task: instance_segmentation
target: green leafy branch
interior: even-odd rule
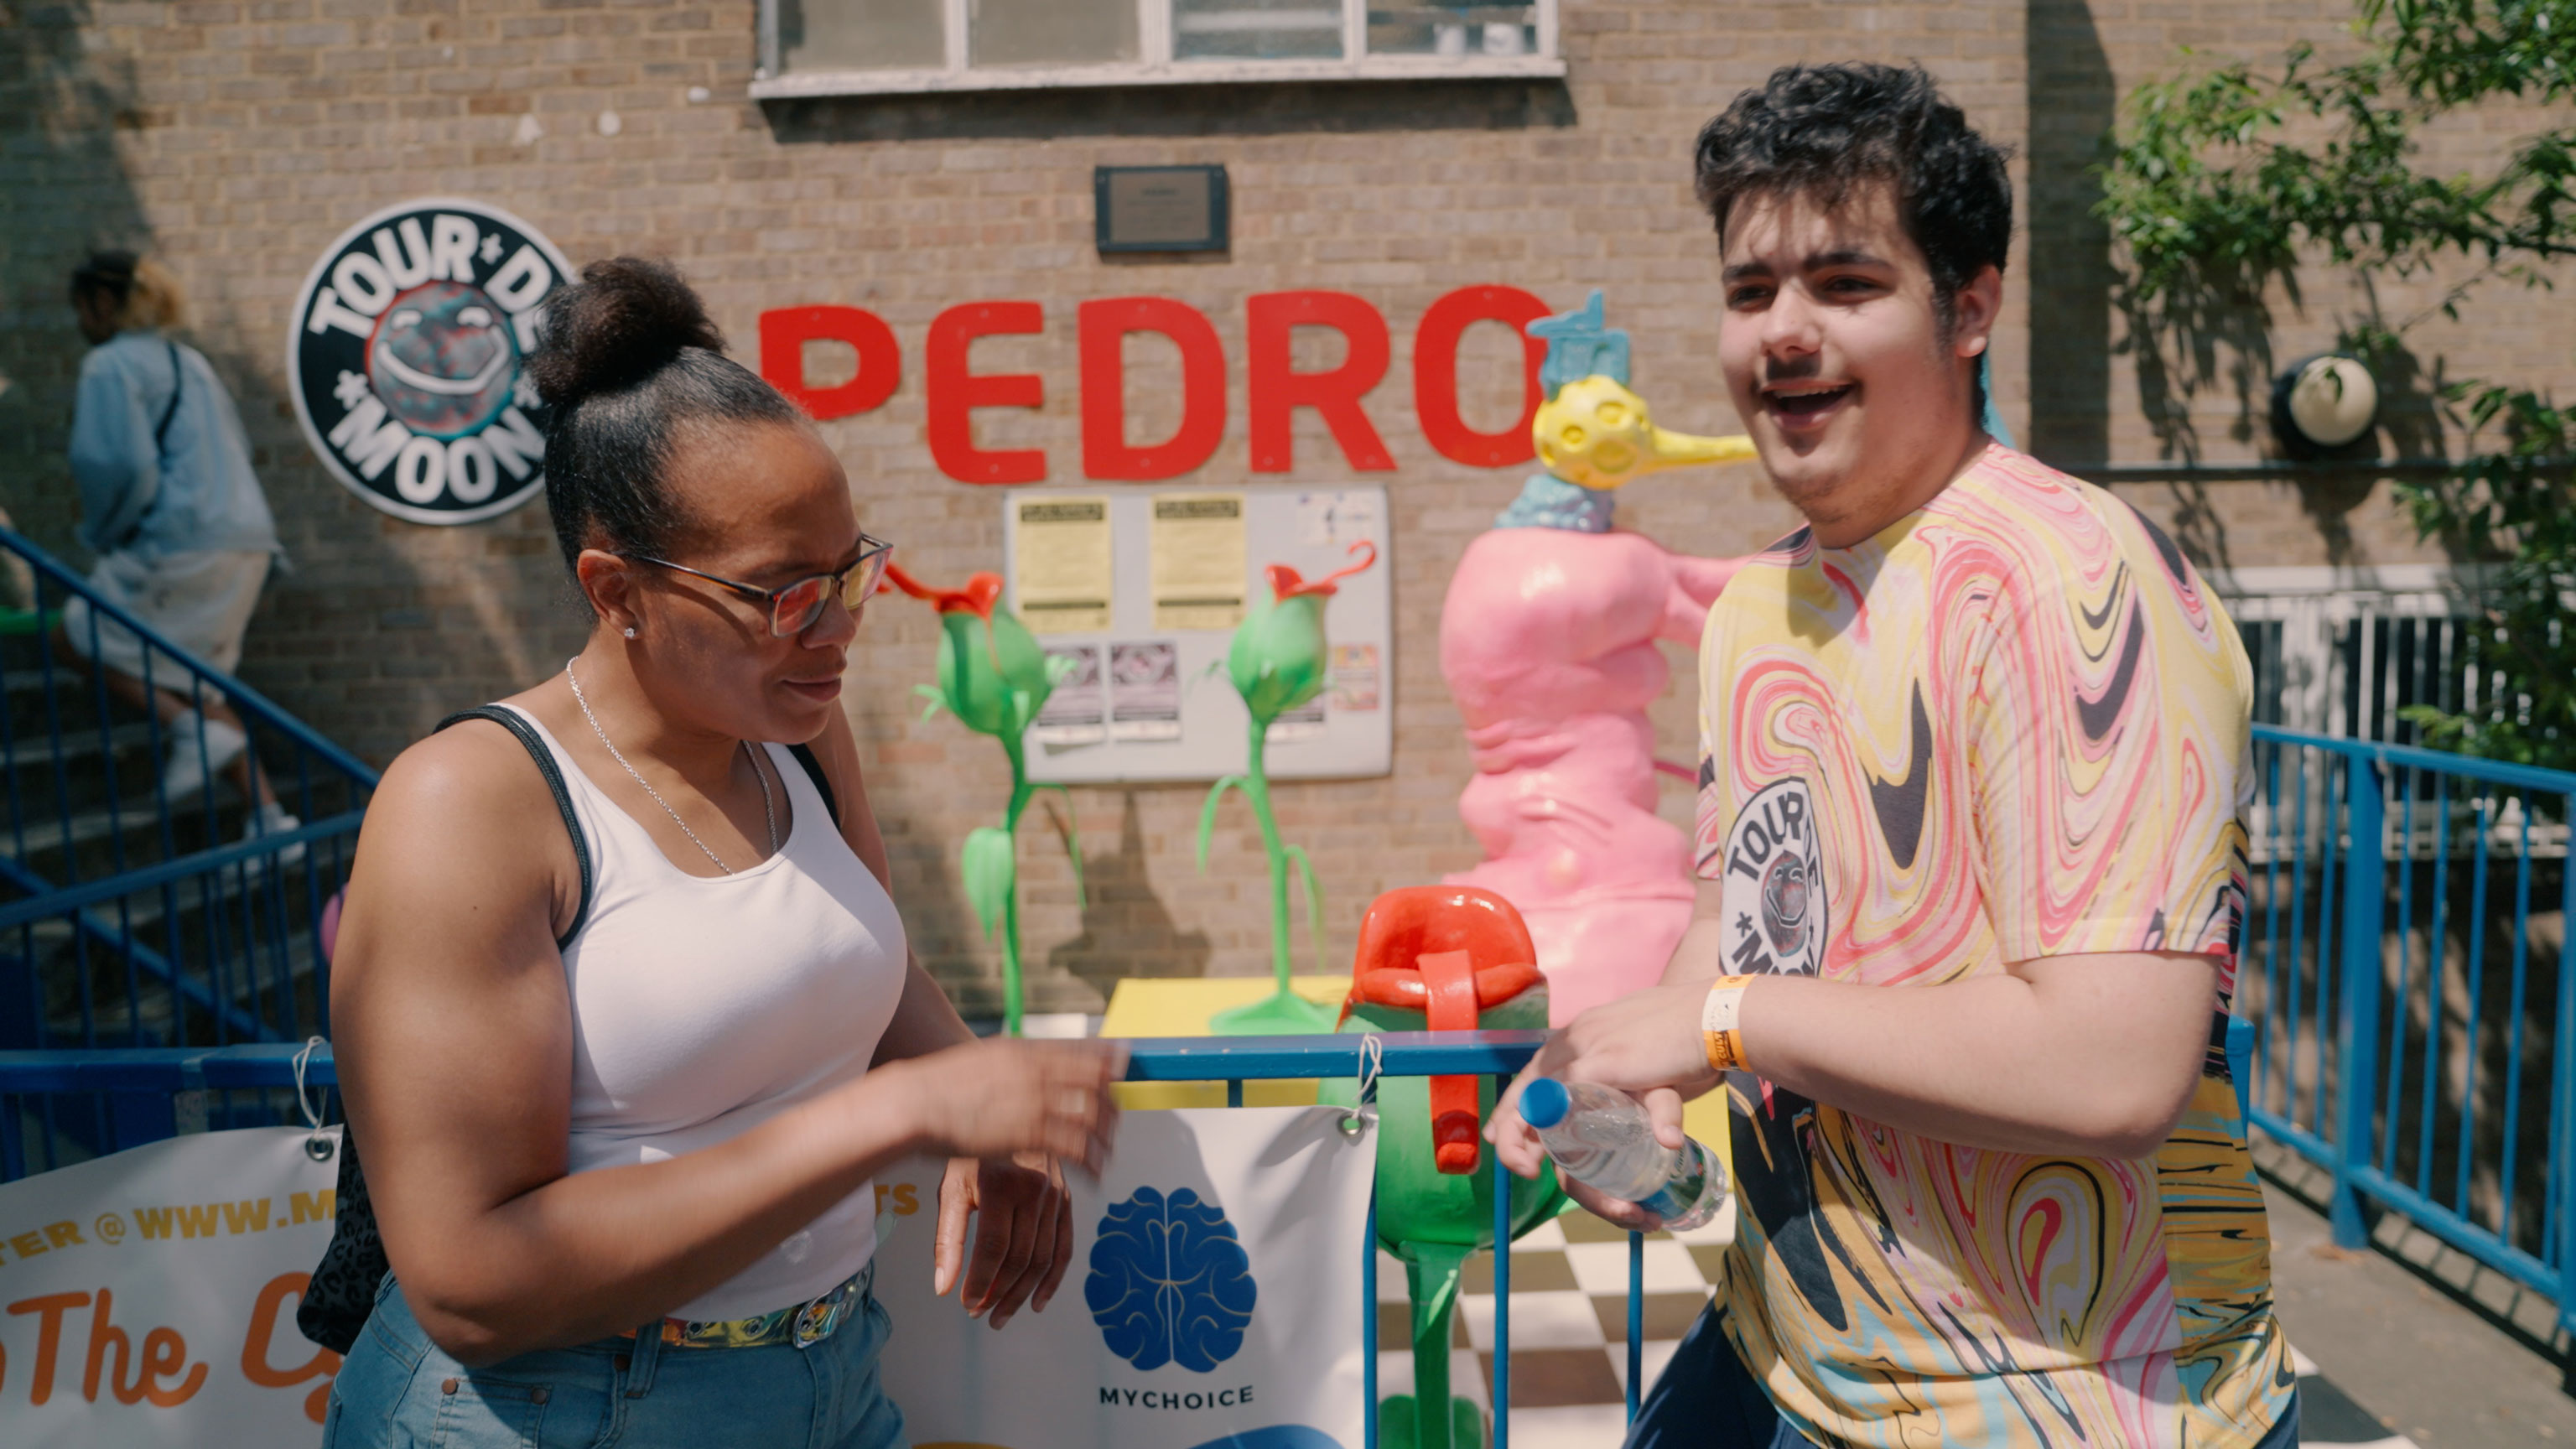
[[[2119,301],[2132,320],[2143,381],[2163,364],[2150,355],[2159,341],[2173,344],[2211,377],[2217,338],[2268,330],[2272,295],[2299,306],[2299,268],[2316,260],[2358,275],[2415,276],[2449,263],[2470,266],[2432,305],[2393,326],[2375,315],[2343,328],[2343,345],[2367,358],[2397,358],[2408,330],[2436,315],[2456,319],[2464,299],[2492,282],[2547,289],[2554,260],[2575,253],[2576,125],[2564,121],[2515,140],[2486,174],[2432,174],[2418,164],[2422,131],[2448,112],[2501,98],[2561,107],[2576,96],[2576,0],[2361,0],[2353,26],[2360,53],[2332,66],[2301,45],[2270,66],[2239,63],[2147,84],[2131,94],[2103,165],[2097,214],[2107,223],[2125,265]],[[2446,476],[2398,489],[2420,534],[2481,565],[2468,642],[2470,694],[2453,711],[2418,705],[2404,712],[2432,744],[2532,763],[2576,767],[2576,642],[2562,621],[2576,585],[2576,501],[2568,472],[2576,419],[2541,392],[2507,383],[2469,378],[2438,385],[2440,403],[2469,437],[2468,460]]]

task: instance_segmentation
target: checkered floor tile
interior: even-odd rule
[[[1617,1449],[1625,1433],[1627,1234],[1578,1211],[1537,1229],[1514,1245],[1512,1264],[1509,1443],[1516,1449]],[[1652,1235],[1645,1245],[1642,1365],[1647,1385],[1659,1375],[1723,1274],[1722,1255],[1734,1232],[1732,1203],[1713,1223],[1688,1233]],[[1495,1330],[1492,1259],[1479,1257],[1466,1264],[1452,1339],[1452,1392],[1488,1408]],[[2410,1439],[2389,1436],[2301,1356],[2304,1445],[2362,1449],[2416,1449]],[[1383,1254],[1379,1266],[1379,1392],[1383,1395],[1411,1392],[1410,1326],[1403,1267]]]

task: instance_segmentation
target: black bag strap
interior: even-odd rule
[[[594,890],[593,864],[585,833],[572,804],[569,791],[549,747],[525,718],[507,707],[488,704],[455,713],[440,721],[434,733],[471,718],[490,721],[510,730],[530,754],[553,795],[572,843],[578,864],[580,887],[578,904],[570,928],[556,939],[559,951],[567,948],[585,923]]]
[[[173,371],[173,391],[155,428],[156,453],[166,453],[166,437],[175,417],[184,388],[184,367],[180,353],[174,341],[164,338]]]
[[[799,743],[788,746],[790,751],[808,776],[819,793],[836,828],[841,825],[841,813],[835,792],[816,754],[809,744]]]

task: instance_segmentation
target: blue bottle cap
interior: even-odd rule
[[[1519,1111],[1524,1121],[1534,1128],[1545,1130],[1560,1124],[1569,1113],[1571,1104],[1570,1095],[1565,1086],[1556,1080],[1542,1077],[1532,1080],[1523,1090],[1519,1100]]]

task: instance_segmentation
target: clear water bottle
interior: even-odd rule
[[[1721,1162],[1697,1141],[1687,1140],[1681,1150],[1666,1148],[1656,1140],[1645,1106],[1619,1090],[1537,1077],[1524,1088],[1518,1104],[1521,1117],[1534,1128],[1561,1172],[1612,1198],[1631,1202],[1660,1218],[1668,1229],[1698,1228],[1714,1217],[1724,1202],[1729,1188]]]

